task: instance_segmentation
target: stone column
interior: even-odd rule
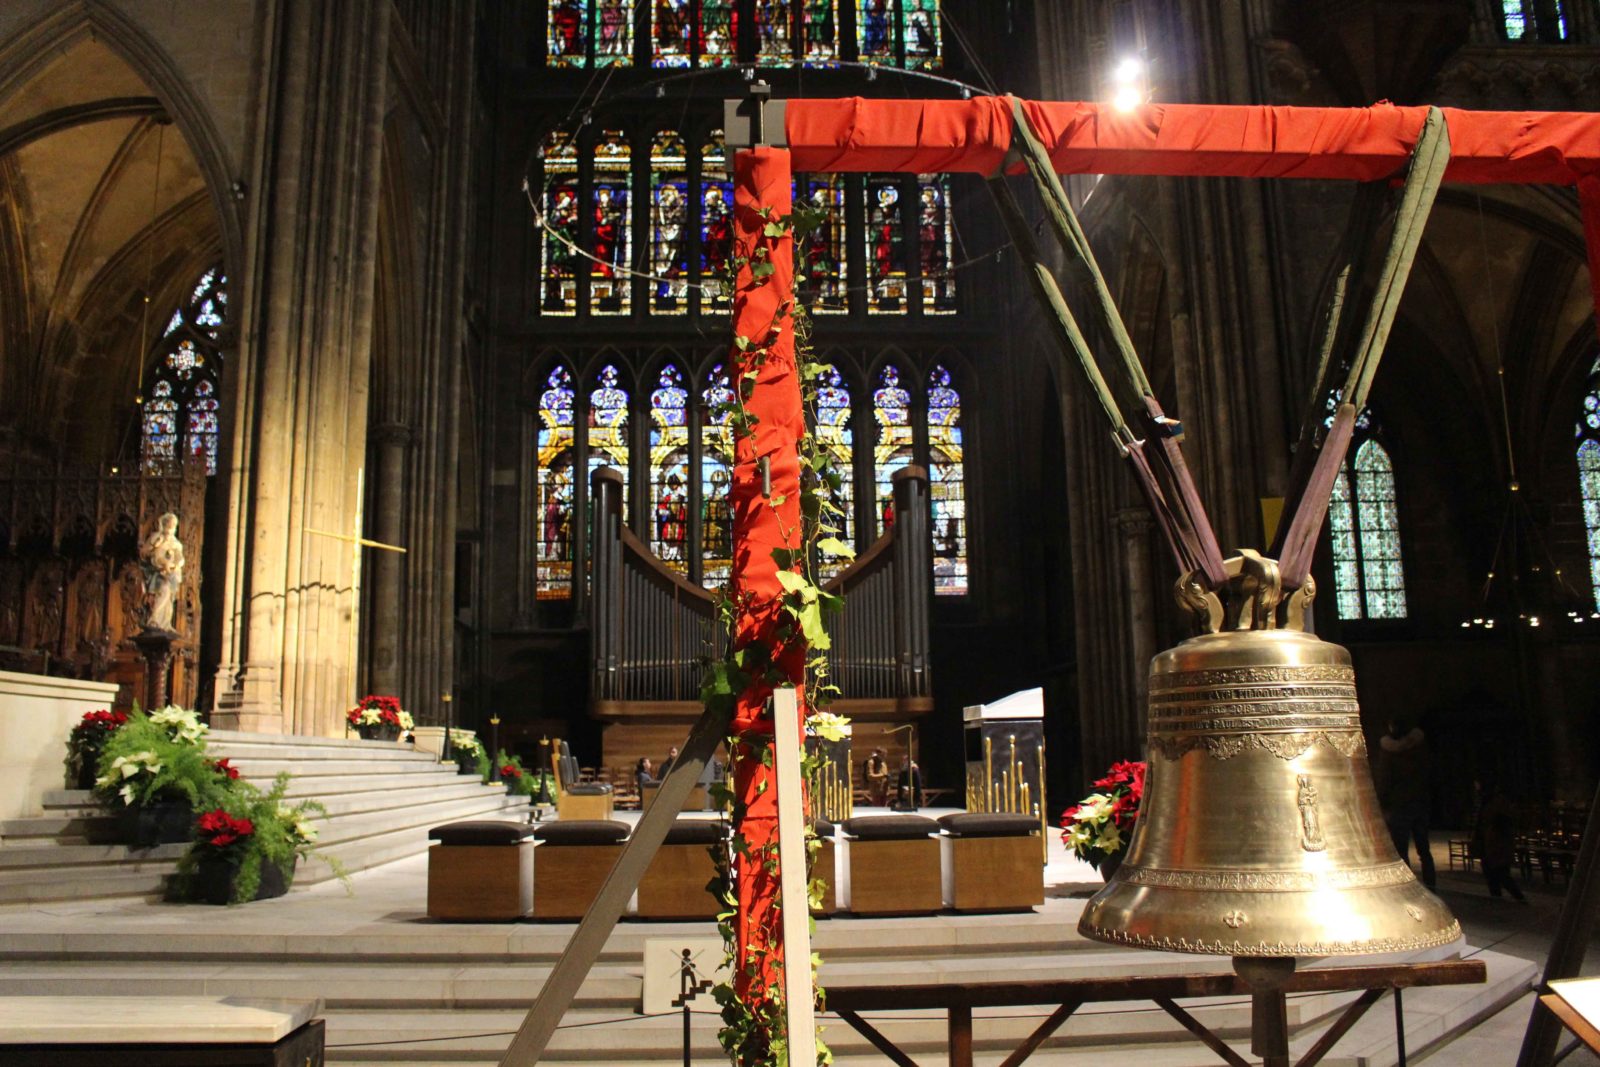
[[[1117,736],[1130,753],[1138,751],[1143,743],[1141,727],[1148,698],[1148,668],[1158,650],[1155,621],[1156,597],[1159,592],[1152,562],[1152,536],[1154,520],[1145,507],[1130,507],[1116,511],[1115,522],[1122,551],[1127,651],[1123,666],[1128,676],[1125,690],[1130,696]]]
[[[356,686],[358,555],[346,539],[359,533],[367,414],[379,173],[387,68],[388,0],[285,0],[263,8],[262,93],[255,116],[254,164],[247,178],[247,241],[239,293],[241,347],[229,376],[235,415],[224,646],[230,661],[219,670],[215,725],[248,730],[337,735]]]
[[[373,617],[368,620],[371,644],[367,687],[374,693],[401,696],[403,706],[408,695],[400,692],[399,650],[402,631],[402,589],[408,557],[388,549],[372,548],[366,558],[372,584],[371,609]],[[407,427],[388,423],[374,430],[376,461],[373,490],[372,539],[411,550],[404,540],[404,519],[407,455],[413,432]]]

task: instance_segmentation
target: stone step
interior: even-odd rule
[[[402,798],[398,795],[411,791],[453,785],[459,780],[473,781],[470,777],[436,769],[420,773],[373,773],[304,777],[297,776],[293,778],[285,795],[290,798],[335,796],[343,794],[382,791],[395,797],[393,803],[402,803]],[[270,785],[270,781],[256,784]]]
[[[360,758],[432,758],[416,750],[413,746],[395,741],[368,741],[353,737],[312,737],[308,736],[256,734],[224,730],[210,730],[207,736],[208,746],[213,750],[225,754],[232,751],[255,750],[272,750],[296,754],[306,751],[311,759],[332,752],[340,752]]]
[[[455,763],[440,764],[430,759],[398,760],[334,759],[313,760],[242,757],[229,757],[231,764],[245,777],[268,785],[279,772],[287,772],[297,779],[314,779],[331,776],[368,775],[390,775],[446,772],[457,774]]]
[[[396,791],[385,787],[363,791],[339,794],[329,794],[312,797],[322,803],[330,817],[394,810],[396,806]],[[435,784],[407,791],[406,804],[425,804],[442,800],[499,796],[508,797],[503,787],[483,785],[473,778],[464,776],[452,781],[441,780]],[[526,798],[518,798],[522,807],[527,808]],[[289,799],[300,799],[291,794]]]
[[[347,874],[417,855],[429,847],[428,830],[436,821],[429,820],[413,825],[403,824],[390,830],[368,834],[349,841],[328,844],[318,849],[323,855],[337,861]],[[313,885],[337,877],[339,871],[325,859],[312,858],[303,868],[297,879],[297,884]],[[505,810],[506,798],[502,796],[484,801],[481,807],[464,807],[453,815],[451,820],[500,817]]]
[[[357,839],[388,831],[414,826],[429,828],[449,822],[481,817],[481,812],[505,813],[503,817],[510,821],[527,822],[528,806],[520,797],[515,802],[502,791],[482,789],[480,791],[409,804],[403,809],[383,810],[334,814],[315,820],[319,831],[318,843],[324,846]]]
[[[0,871],[66,867],[74,869],[74,877],[85,866],[179,859],[187,848],[186,844],[166,844],[144,849],[135,849],[123,844],[60,844],[0,847]]]
[[[30,847],[54,841],[66,844],[81,844],[108,839],[115,831],[115,818],[100,809],[94,809],[92,813],[51,814],[0,821],[0,852],[16,843]]]
[[[149,897],[162,895],[166,877],[176,869],[176,859],[139,861],[84,868],[64,868],[44,873],[36,869],[0,871],[0,904],[31,904],[45,902],[138,896]]]

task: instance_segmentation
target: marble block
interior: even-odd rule
[[[309,1021],[317,1014],[321,1002],[223,997],[149,996],[0,996],[0,1045],[136,1044],[273,1045]]]

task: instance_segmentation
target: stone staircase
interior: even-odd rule
[[[527,811],[526,800],[509,797],[502,786],[485,786],[472,777],[458,775],[454,764],[437,764],[432,757],[395,743],[253,734],[218,730],[209,735],[212,755],[228,758],[244,778],[266,789],[279,771],[291,772],[290,799],[315,798],[326,807],[317,847],[322,856],[297,870],[296,886],[312,885],[337,876],[330,857],[346,872],[356,872],[426,851],[428,828],[443,822],[481,817],[517,817]],[[45,794],[42,815],[0,822],[0,904],[137,896],[157,896],[187,846],[180,844],[137,849],[114,842],[114,818],[96,805],[87,791],[53,790]]]
[[[85,990],[135,986],[168,994],[322,1000],[330,1063],[384,1062],[458,1067],[496,1062],[571,936],[571,924],[433,924],[401,902],[422,889],[422,865],[415,861],[356,878],[356,908],[382,894],[387,909],[363,921],[331,920],[347,905],[335,886],[180,922],[174,915],[80,914],[60,930],[8,931],[0,914],[0,995],[80,994]],[[821,979],[828,988],[935,981],[955,983],[1227,970],[1226,959],[1110,948],[1082,938],[1074,929],[1082,900],[1052,900],[1038,914],[874,920],[836,919],[818,922],[815,944],[825,961]],[[540,1063],[545,1067],[626,1063],[654,1067],[683,1063],[681,1016],[639,1015],[643,951],[647,940],[715,937],[712,924],[626,922],[615,931]],[[1151,1003],[1085,1005],[1028,1063],[1088,1066],[1130,1054],[1147,1067],[1198,1067],[1219,1061]],[[1489,982],[1486,986],[1411,990],[1405,996],[1408,1049],[1414,1057],[1456,1036],[1526,993],[1537,969],[1525,961],[1487,951]],[[1382,1067],[1396,1062],[1392,1011],[1384,1000],[1346,1035],[1324,1064]],[[975,1047],[981,1062],[995,1062],[1026,1038],[1054,1005],[1007,1007],[975,1013]],[[944,1062],[945,1020],[934,1012],[874,1013],[870,1021],[922,1064]],[[1294,996],[1289,1005],[1293,1055],[1299,1057],[1354,997],[1353,993]],[[1243,997],[1184,1001],[1189,1010],[1243,1054],[1249,1045],[1249,1001]],[[842,1067],[881,1063],[885,1060],[841,1020],[824,1016],[825,1035]],[[690,1025],[693,1063],[726,1063],[716,1043],[717,1015],[696,1013]]]

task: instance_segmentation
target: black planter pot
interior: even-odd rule
[[[222,857],[206,856],[198,862],[190,883],[190,899],[195,902],[216,905],[226,905],[232,901],[235,881],[238,871],[238,864]],[[262,862],[259,884],[252,900],[260,900],[283,896],[287,891],[293,875],[286,877],[282,869],[268,862]]]
[[[365,740],[372,740],[393,741],[398,739],[400,731],[397,726],[385,723],[361,724],[356,727],[358,735]]]
[[[458,770],[458,774],[463,775],[477,775],[477,766],[475,758],[457,759]]]
[[[191,840],[194,815],[191,804],[186,800],[160,801],[147,806],[126,808],[119,813],[119,835],[122,841],[136,848],[146,848],[162,844],[179,843]]]
[[[80,790],[92,790],[96,779],[97,760],[86,760],[77,767],[76,774],[69,787]]]

